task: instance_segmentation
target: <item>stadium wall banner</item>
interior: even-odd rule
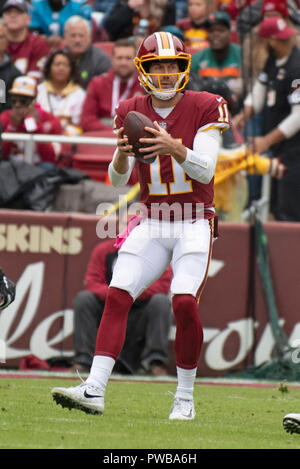
[[[69,358],[73,355],[73,315],[72,302],[74,297],[83,287],[84,274],[92,249],[101,241],[96,234],[97,216],[81,214],[41,213],[26,211],[0,210],[0,264],[5,272],[17,285],[16,300],[7,309],[0,311],[0,368],[19,367],[20,359],[32,354],[42,360]],[[198,376],[221,376],[246,369],[250,365],[260,365],[272,356],[274,344],[266,300],[255,260],[251,232],[248,224],[238,224],[220,223],[220,237],[215,243],[206,286],[199,303],[199,311],[204,330],[204,341],[198,371]],[[269,244],[270,267],[280,322],[291,344],[300,339],[299,288],[299,278],[300,252],[298,248],[300,233],[300,224],[269,222],[264,224]],[[175,374],[174,340],[177,327],[173,324],[169,335],[170,353],[169,373]]]

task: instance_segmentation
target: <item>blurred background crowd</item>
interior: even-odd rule
[[[1,1],[0,38],[0,122],[3,133],[24,133],[52,135],[113,137],[112,128],[115,106],[122,100],[144,92],[140,86],[133,59],[143,38],[155,31],[166,31],[176,35],[183,41],[192,56],[190,80],[186,88],[220,94],[228,101],[233,127],[223,135],[221,160],[225,160],[216,189],[216,208],[221,220],[244,222],[252,202],[261,200],[265,195],[263,175],[267,173],[271,178],[268,188],[270,198],[267,217],[275,220],[300,221],[300,162],[300,100],[298,91],[300,82],[299,38],[300,32],[300,0],[7,0]],[[25,206],[11,202],[8,196],[0,193],[1,207],[16,208],[93,211],[96,201],[119,195],[109,184],[106,171],[114,147],[76,144],[76,140],[35,142],[29,150],[24,141],[2,138],[2,162],[33,164],[37,173],[69,168],[60,177],[59,191],[49,203]],[[87,187],[95,203],[79,204],[75,192]],[[73,190],[62,192],[62,183],[71,182]],[[228,158],[232,158],[231,173],[225,170]],[[245,160],[245,154],[264,157]],[[83,182],[78,173],[83,172]],[[130,183],[135,184],[134,176]]]

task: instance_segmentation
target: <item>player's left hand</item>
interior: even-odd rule
[[[174,146],[174,140],[166,130],[157,123],[155,120],[154,123],[155,129],[149,127],[145,127],[146,131],[153,134],[153,138],[143,138],[139,139],[140,142],[148,145],[146,148],[142,147],[139,151],[145,155],[144,158],[146,159],[154,157],[160,154],[171,154]]]
[[[0,309],[2,309],[6,308],[9,304],[13,302],[15,298],[15,295],[16,287],[14,283],[4,275],[3,271],[0,268]]]

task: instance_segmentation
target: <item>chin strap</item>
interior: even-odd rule
[[[152,90],[148,91],[157,98],[164,101],[170,100],[172,98],[176,95],[177,91],[171,91],[167,93],[166,92],[162,92],[158,90],[156,91]]]

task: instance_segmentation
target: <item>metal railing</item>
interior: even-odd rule
[[[65,143],[70,144],[105,145],[109,145],[116,146],[117,138],[102,137],[82,136],[51,135],[41,134],[13,133],[3,132],[2,135],[2,140],[9,141],[25,141],[24,160],[28,163],[32,163],[33,149],[34,143]]]
[[[116,138],[104,137],[80,136],[75,136],[38,134],[16,133],[3,132],[2,135],[2,140],[9,141],[25,141],[24,160],[29,163],[32,163],[33,153],[33,147],[34,143],[55,143],[53,142],[70,144],[105,145],[116,146],[117,140]],[[265,174],[262,178],[262,191],[261,198],[253,203],[261,221],[267,221],[270,207],[270,193],[271,177]],[[244,211],[243,217],[247,222],[249,219],[251,210],[249,209]]]

